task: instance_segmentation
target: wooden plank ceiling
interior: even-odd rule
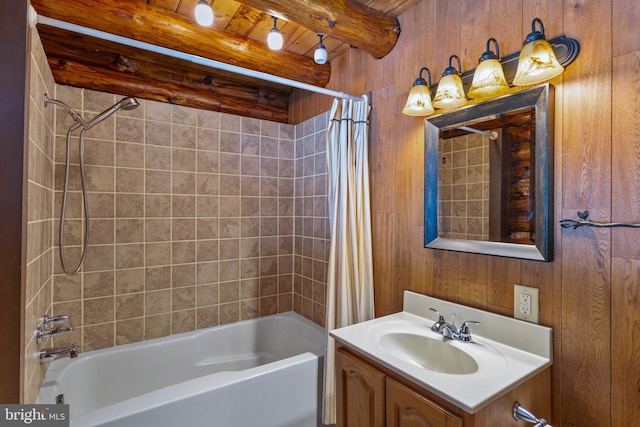
[[[39,15],[187,53],[317,86],[323,87],[330,81],[330,61],[350,47],[361,48],[377,58],[385,56],[395,46],[400,30],[397,16],[420,0],[314,0],[310,1],[282,0],[207,0],[214,10],[214,23],[209,29],[196,25],[193,13],[197,0],[30,0]],[[191,62],[44,25],[37,25],[51,69],[57,83],[198,108],[287,123],[290,87],[211,68]],[[285,38],[282,51],[270,51],[266,45],[266,38],[273,25],[272,15],[279,17],[277,26]],[[323,34],[329,62],[320,66],[312,60],[319,39],[317,34]]]

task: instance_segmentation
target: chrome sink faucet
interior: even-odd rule
[[[438,320],[432,325],[431,330],[434,332],[449,338],[465,342],[471,342],[472,338],[470,333],[469,324],[475,324],[479,326],[480,322],[474,321],[464,321],[459,330],[455,325],[455,320],[456,314],[451,312],[452,322],[450,323],[446,322],[443,315],[437,310],[433,308],[429,308],[439,316]]]

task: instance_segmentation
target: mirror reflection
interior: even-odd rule
[[[511,111],[496,117],[487,117],[475,122],[467,122],[441,129],[439,145],[441,156],[439,176],[439,236],[447,238],[502,242],[520,244],[535,244],[535,108],[527,107],[521,110]]]
[[[430,118],[425,121],[425,247],[549,261],[552,247],[551,225],[552,123],[552,86],[544,85]]]

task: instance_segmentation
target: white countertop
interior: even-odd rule
[[[472,414],[552,365],[552,332],[549,328],[479,310],[407,291],[405,292],[404,311],[369,321],[331,331],[330,335],[340,342],[361,352],[373,360],[455,405]],[[476,361],[478,368],[475,372],[464,374],[452,374],[433,371],[406,360],[395,357],[380,344],[380,337],[390,333],[401,333],[422,336],[442,341],[465,352]],[[450,323],[449,313],[455,312],[457,326],[468,320],[481,321],[480,325],[471,325],[473,341],[469,343],[449,339],[429,330],[437,318],[436,314],[430,311],[429,306],[438,309]]]

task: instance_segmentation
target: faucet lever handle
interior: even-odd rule
[[[439,318],[437,322],[445,322],[444,316],[437,310],[435,308],[431,308],[429,309],[439,315]]]
[[[481,323],[477,321],[464,321],[459,331],[460,339],[462,341],[468,342],[472,341],[468,325],[471,324],[479,325]]]
[[[446,322],[443,315],[439,311],[434,308],[430,308],[430,310],[436,313],[439,317],[437,321],[432,325],[431,330],[434,332],[438,333],[440,332],[440,328],[446,324]]]

